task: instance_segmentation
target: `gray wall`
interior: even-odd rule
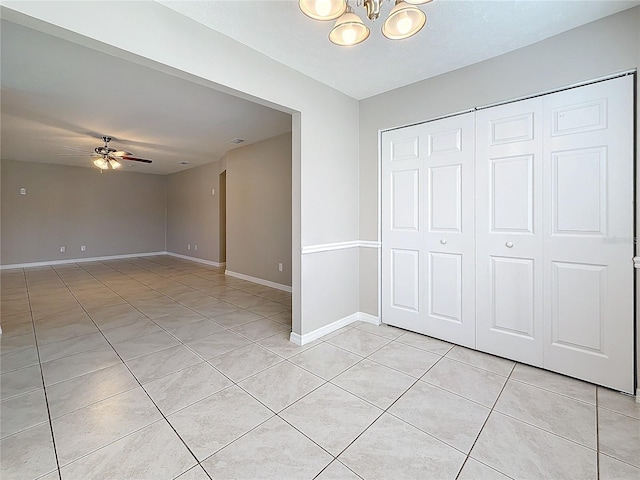
[[[1,265],[125,254],[165,251],[166,177],[149,174],[107,171],[101,174],[99,169],[3,160],[1,164]],[[20,188],[27,188],[27,195],[19,195]],[[60,253],[60,246],[66,246],[66,253]],[[81,245],[86,245],[87,251],[81,252]]]
[[[218,185],[220,169],[219,162],[214,162],[167,176],[167,251],[215,262],[220,262],[219,253],[219,192]],[[215,189],[215,195],[212,195],[212,189]]]
[[[292,231],[292,134],[286,134],[274,138],[232,150],[225,155],[226,165],[226,192],[227,218],[226,267],[230,271],[290,286],[292,275],[291,263]],[[283,272],[278,272],[278,263],[283,263]]]

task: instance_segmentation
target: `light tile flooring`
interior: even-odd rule
[[[462,479],[640,479],[640,406],[630,397],[572,379],[393,328],[355,323],[302,348],[288,342],[291,318],[291,295],[224,275],[221,270],[167,257],[133,259],[2,272],[2,318],[0,395],[1,479],[207,479]]]

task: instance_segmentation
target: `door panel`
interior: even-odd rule
[[[542,211],[541,207],[542,137],[541,99],[531,99],[477,112],[476,123],[476,294],[477,349],[542,367],[543,336],[542,315]]]
[[[466,114],[460,116],[384,133],[382,137],[382,186],[383,190],[382,233],[382,322],[471,347],[475,346],[473,206],[474,190],[474,114]],[[410,263],[408,251],[413,252]]]
[[[631,393],[633,389],[633,347],[634,335],[633,298],[633,188],[633,77],[628,76],[545,96],[543,101],[545,129],[544,150],[544,254],[545,316],[544,365],[548,369]]]

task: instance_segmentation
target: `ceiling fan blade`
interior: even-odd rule
[[[61,145],[58,147],[66,150],[70,150],[80,152],[87,152],[87,150],[74,147],[64,146]]]
[[[135,161],[145,163],[152,163],[152,160],[144,159],[137,158],[128,156],[121,156],[123,157],[118,157],[124,160]]]
[[[131,152],[121,151],[115,151],[110,153],[110,155],[117,157],[121,157],[133,155],[132,154]]]
[[[58,156],[69,157],[80,157],[89,158],[94,156],[88,153],[84,153],[86,154],[58,154]]]

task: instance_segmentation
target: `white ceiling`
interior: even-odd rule
[[[101,135],[111,135],[113,139],[110,146],[132,152],[134,156],[154,160],[151,165],[134,162],[123,162],[128,170],[149,173],[168,174],[221,159],[226,151],[238,147],[228,142],[237,137],[245,139],[245,145],[291,131],[291,116],[287,114],[133,63],[3,20],[1,24],[1,116],[2,160],[6,159],[93,167],[91,157],[62,157],[61,145],[84,149],[89,152],[102,144]]]
[[[362,99],[500,55],[637,5],[640,1],[592,0],[471,0],[436,0],[421,7],[428,15],[428,25],[415,36],[407,40],[391,41],[382,36],[380,27],[394,3],[385,0],[380,19],[373,23],[366,19],[361,6],[355,9],[371,28],[371,36],[362,44],[351,47],[338,47],[329,42],[328,35],[333,22],[319,22],[306,17],[299,9],[297,0],[257,0],[191,1],[157,0],[163,4],[270,57],[357,99]]]

